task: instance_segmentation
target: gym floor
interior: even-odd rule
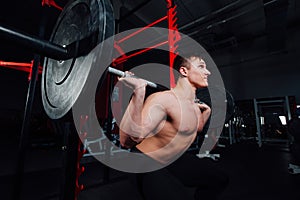
[[[224,200],[264,200],[268,199],[277,200],[299,200],[300,196],[300,174],[294,175],[288,173],[287,167],[291,157],[287,146],[283,145],[275,145],[265,144],[260,148],[253,142],[248,141],[222,147],[219,147],[215,150],[222,155],[219,161],[214,161],[228,173],[230,180],[227,188],[219,199]],[[22,199],[26,199],[34,200],[59,199],[62,168],[62,158],[61,153],[57,148],[51,147],[32,147],[27,154],[25,161],[25,166],[24,183],[22,187]],[[133,200],[138,199],[138,195],[134,188],[130,183],[125,173],[106,168],[100,163],[91,158],[82,158],[82,163],[85,168],[85,172],[80,177],[80,183],[84,184],[85,188],[78,196],[78,200],[92,200],[96,199],[107,200],[128,199]],[[1,199],[12,199],[14,178],[14,174],[17,150],[17,145],[6,143],[0,145],[2,156],[0,168],[0,185]],[[104,176],[108,172],[108,176]]]

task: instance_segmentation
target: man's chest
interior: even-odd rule
[[[168,108],[168,116],[169,120],[174,127],[176,129],[180,132],[186,133],[193,132],[198,128],[199,117],[201,113],[200,114],[200,110],[196,104],[193,104],[189,102],[181,101],[176,104],[176,106],[172,106]]]

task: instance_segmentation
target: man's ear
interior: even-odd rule
[[[182,76],[185,77],[188,75],[188,71],[187,68],[182,66],[182,67],[179,68],[179,71]]]

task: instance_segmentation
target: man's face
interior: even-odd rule
[[[191,57],[189,60],[188,58],[190,66],[188,70],[188,78],[191,83],[192,84],[197,88],[201,88],[209,86],[208,85],[208,77],[211,73],[207,70],[205,61],[202,59],[198,57]]]

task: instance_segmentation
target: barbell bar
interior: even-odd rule
[[[39,38],[35,36],[19,31],[10,27],[6,27],[2,25],[0,25],[0,33],[1,37],[16,43],[23,46],[24,47],[29,48],[35,52],[56,59],[60,60],[61,59],[67,58],[67,60],[69,56],[68,49],[66,48]]]
[[[67,60],[76,57],[84,56],[88,54],[95,46],[91,41],[96,40],[98,33],[98,31],[93,32],[88,36],[77,41],[75,41],[69,44],[59,45],[40,38],[36,36],[28,34],[10,27],[5,26],[0,24],[0,34],[2,38],[4,38],[33,51],[34,52],[53,59],[58,60]]]
[[[108,73],[109,72],[120,77],[125,77],[126,75],[126,73],[120,70],[110,67],[108,67],[107,71],[108,69]],[[157,88],[158,86],[157,84],[147,80],[145,80],[147,84],[147,86],[154,88]],[[131,77],[138,78],[140,77],[134,76]]]

